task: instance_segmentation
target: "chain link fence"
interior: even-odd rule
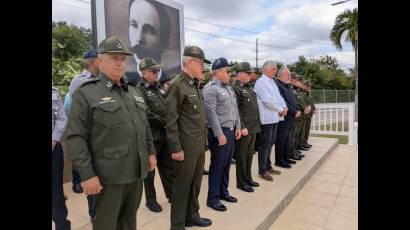
[[[320,103],[343,103],[354,102],[354,90],[312,90],[311,89],[310,94],[314,102],[315,103],[319,104]]]

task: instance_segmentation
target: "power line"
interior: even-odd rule
[[[59,3],[61,2],[51,1],[54,3],[60,5],[71,7],[80,9],[90,11],[90,9],[84,8],[69,4]]]
[[[297,41],[314,43],[325,44],[331,44],[327,42],[320,42],[305,40],[298,39],[286,37],[273,35],[269,34],[261,33],[253,31],[246,30],[235,27],[218,24],[213,23],[200,20],[196,19],[189,18],[187,17],[183,17],[186,19],[199,22],[202,23],[204,23],[212,25],[226,28],[240,31],[250,33],[257,34],[270,37],[285,39],[289,40],[293,40]]]
[[[228,37],[215,34],[205,32],[191,29],[189,28],[183,28],[186,30],[195,32],[205,34],[212,36],[223,38],[231,40],[236,41],[247,43],[254,44],[254,42],[244,40],[233,38]],[[301,48],[291,47],[279,46],[270,44],[258,43],[258,44],[262,46],[266,46],[275,48],[290,49],[306,50],[316,52],[321,52],[323,51],[316,50],[312,50]]]

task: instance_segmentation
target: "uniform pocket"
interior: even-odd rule
[[[127,156],[129,152],[128,149],[128,147],[119,147],[117,148],[105,148],[104,151],[104,155],[106,158],[113,159],[118,159]]]
[[[124,119],[121,112],[121,104],[117,102],[111,102],[107,103],[99,104],[98,107],[103,113],[104,124],[109,128],[114,128],[123,125],[124,121]]]

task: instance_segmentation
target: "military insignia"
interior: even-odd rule
[[[106,85],[108,88],[112,87],[112,84],[109,80]]]
[[[225,93],[221,93],[222,96],[225,96],[227,94]]]
[[[112,97],[105,97],[100,99],[103,101],[108,101],[112,99]]]
[[[194,81],[193,83],[193,80],[190,80],[188,83],[192,85],[193,85]]]
[[[117,48],[122,49],[123,47],[121,43],[119,42],[116,46]]]
[[[248,98],[248,103],[250,100],[250,98]]]
[[[142,97],[134,95],[134,99],[138,102],[145,103],[144,99]]]
[[[198,95],[194,94],[192,95],[187,96],[189,97],[196,97]]]
[[[198,108],[197,107],[194,103],[194,109]]]

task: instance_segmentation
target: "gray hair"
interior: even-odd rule
[[[186,66],[187,61],[191,59],[193,57],[187,56],[183,56],[182,62],[184,67],[185,66]]]
[[[278,77],[280,77],[284,70],[286,70],[290,71],[289,68],[285,67],[281,67],[278,72]]]
[[[265,61],[262,67],[264,73],[265,71],[265,69],[270,67],[275,66],[276,68],[276,64],[275,62],[271,60],[266,60],[268,61]]]

